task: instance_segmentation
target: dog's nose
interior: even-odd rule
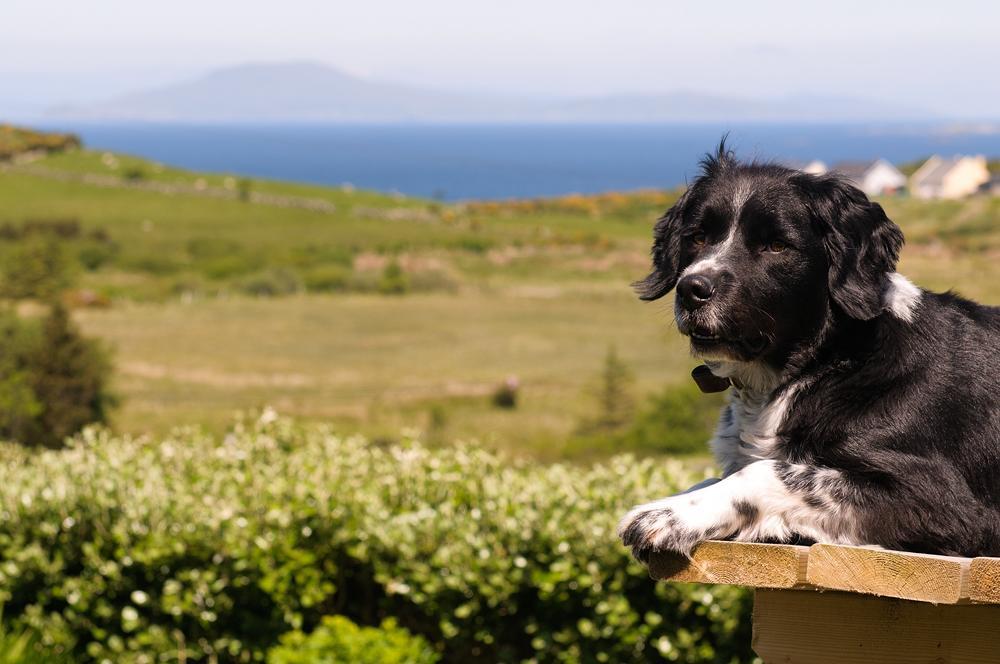
[[[682,306],[687,310],[692,311],[702,306],[708,302],[713,295],[715,290],[713,282],[707,277],[703,275],[689,275],[680,280],[677,286],[677,292],[680,298]]]

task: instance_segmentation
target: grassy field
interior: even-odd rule
[[[76,283],[107,298],[109,307],[77,310],[76,317],[87,332],[104,338],[115,348],[117,390],[124,399],[113,424],[123,432],[162,431],[182,422],[222,428],[235,411],[267,405],[304,418],[329,419],[345,431],[359,430],[377,438],[395,438],[403,428],[420,428],[431,439],[476,438],[490,445],[551,459],[565,454],[565,442],[595,406],[591,390],[609,346],[614,346],[635,375],[639,397],[670,385],[687,386],[691,361],[669,318],[670,302],[642,304],[633,297],[627,284],[645,273],[651,224],[676,196],[675,192],[644,192],[517,202],[450,205],[365,192],[191,173],[120,155],[75,150],[0,170],[0,223],[14,228],[41,220],[73,220],[82,232],[67,245],[83,257],[98,230],[105,256],[77,268]],[[901,270],[926,288],[955,290],[989,303],[1000,304],[1000,199],[977,198],[961,202],[883,201],[887,211],[908,233]],[[510,411],[491,406],[490,394],[509,375],[521,383],[519,407]],[[390,265],[399,267],[396,281],[388,279]],[[14,242],[0,241],[1,258]]]

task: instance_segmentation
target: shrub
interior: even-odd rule
[[[35,423],[43,411],[43,406],[33,388],[28,359],[38,334],[37,325],[25,323],[10,311],[2,310],[0,314],[0,438],[11,440],[25,440],[35,428]]]
[[[295,272],[287,268],[274,268],[249,276],[240,283],[239,287],[242,292],[260,297],[270,297],[293,294],[302,291],[302,282]]]
[[[606,354],[599,382],[594,392],[595,408],[595,415],[585,420],[580,429],[586,433],[614,432],[620,430],[632,421],[635,406],[633,393],[635,378],[630,368],[620,358],[615,347],[610,345]]]
[[[311,292],[334,292],[346,290],[351,282],[351,270],[341,265],[332,264],[317,267],[307,270],[303,277],[303,282],[306,289]]]
[[[144,168],[137,165],[133,165],[125,168],[122,172],[122,177],[129,182],[140,182],[146,179],[147,175]]]
[[[30,446],[58,447],[70,436],[87,424],[105,421],[114,400],[107,387],[110,375],[110,364],[105,350],[96,342],[82,337],[71,323],[64,306],[54,303],[50,313],[40,325],[33,321],[22,321],[12,314],[4,314],[0,323],[0,436]]]
[[[68,287],[71,281],[71,268],[62,245],[53,237],[40,236],[26,239],[19,243],[4,260],[0,280],[0,296],[16,299],[35,298],[43,300],[52,300],[63,290]]]
[[[386,265],[382,273],[377,286],[378,291],[383,294],[404,294],[409,288],[409,279],[397,260],[393,260]]]
[[[256,273],[252,278],[261,276],[261,266],[263,262],[260,258],[238,253],[202,259],[198,263],[201,273],[206,277],[213,280],[224,280]]]
[[[74,218],[33,218],[25,221],[21,229],[21,237],[25,237],[31,235],[48,235],[63,239],[75,239],[81,236],[81,227],[78,219]]]
[[[433,644],[446,662],[490,661],[729,662],[750,660],[749,595],[740,588],[655,584],[614,537],[615,522],[633,504],[672,493],[703,478],[679,462],[618,457],[593,468],[532,465],[467,446],[431,450],[410,440],[399,446],[373,447],[358,437],[342,438],[320,425],[299,425],[266,412],[257,422],[241,422],[221,441],[195,430],[180,430],[160,440],[121,438],[90,428],[68,450],[37,453],[0,448],[0,595],[10,620],[39,631],[46,646],[67,643],[80,661],[148,662],[152,661],[250,661],[262,658],[290,628],[311,632],[324,615],[342,615],[361,625],[377,625],[387,617]]]
[[[179,271],[182,265],[179,262],[173,255],[161,251],[156,253],[140,253],[129,258],[121,261],[123,268],[160,276],[173,274]]]
[[[636,418],[634,424],[622,435],[622,445],[627,449],[667,453],[689,453],[704,452],[708,441],[718,422],[720,410],[724,402],[723,394],[704,394],[691,382],[680,385],[671,385],[651,397]]]
[[[78,260],[83,267],[88,271],[95,271],[113,260],[117,254],[118,250],[117,244],[106,242],[87,241],[78,249],[77,256]]]
[[[237,194],[239,201],[248,202],[252,199],[253,180],[246,178],[240,178],[237,182]]]
[[[506,409],[514,409],[517,405],[519,390],[519,379],[515,376],[509,376],[500,384],[494,389],[491,400],[495,407]]]
[[[321,623],[309,636],[298,630],[286,634],[281,637],[281,645],[271,650],[267,658],[268,664],[433,664],[439,660],[433,648],[422,638],[413,636],[390,619],[383,621],[379,628],[359,627],[343,616],[327,616],[322,618]]]

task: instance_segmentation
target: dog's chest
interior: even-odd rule
[[[726,407],[723,412],[712,446],[719,461],[725,469],[739,468],[755,460],[762,459],[784,460],[785,454],[777,432],[787,417],[795,391],[793,388],[776,395],[756,393],[748,390],[732,390]]]

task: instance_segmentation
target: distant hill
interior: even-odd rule
[[[737,122],[741,121],[818,122],[923,120],[934,119],[934,114],[907,106],[856,98],[799,96],[771,99],[751,99],[690,92],[676,92],[659,95],[621,95],[553,101],[538,101],[437,91],[363,79],[325,65],[313,63],[286,63],[278,64],[250,64],[218,70],[197,79],[118,97],[102,103],[53,109],[50,115],[72,119],[198,122],[682,122]]]

